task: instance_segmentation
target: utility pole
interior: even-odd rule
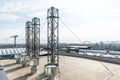
[[[18,35],[13,35],[15,36],[10,36],[10,38],[14,38],[14,49],[16,46],[16,37],[17,39]]]

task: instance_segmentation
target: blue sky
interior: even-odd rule
[[[79,38],[82,42],[85,41],[95,42],[100,41],[119,41],[120,39],[119,34],[120,36],[120,0],[0,0],[0,43],[6,43],[13,42],[11,41],[13,40],[8,37],[11,36],[15,34],[18,34],[19,35],[18,42],[23,42],[24,38],[25,28],[25,22],[32,19],[34,17],[39,17],[41,20],[41,27],[43,27],[42,31],[41,32],[41,38],[42,42],[46,42],[46,30],[47,20],[45,23],[47,11],[47,9],[53,6],[59,9],[60,18]],[[60,42],[69,42],[78,43],[79,41],[65,26],[60,20],[60,26],[59,24],[60,30]]]

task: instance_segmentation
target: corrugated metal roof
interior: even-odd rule
[[[26,50],[25,52],[25,48],[8,48],[6,49],[0,49],[0,55],[7,55],[20,54],[25,54]]]

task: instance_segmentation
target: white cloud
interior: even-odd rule
[[[22,6],[24,6],[22,2],[18,1],[7,1],[9,2],[5,1],[2,3],[0,4],[2,4],[0,8],[0,12],[14,12],[22,10],[24,7]]]
[[[7,13],[0,13],[0,21],[3,21],[14,22],[18,19],[19,19],[19,17],[15,15]]]
[[[120,38],[116,35],[120,35],[119,31],[120,21],[120,4],[119,6],[120,1],[118,0],[60,0],[62,1],[56,0],[10,0],[8,1],[4,0],[4,1],[0,3],[0,12],[2,12],[0,15],[0,21],[16,21],[23,16],[20,15],[22,13],[25,17],[29,18],[29,19],[35,16],[42,18],[41,21],[45,18],[47,13],[47,9],[52,6],[54,6],[59,9],[60,17],[67,25],[67,26],[71,28],[76,35],[82,40],[88,41],[107,40],[116,40],[114,39],[120,40]],[[61,33],[62,31],[61,35],[62,39],[66,39],[63,41],[77,41],[73,35],[68,31],[64,30],[64,26],[60,23]],[[23,17],[22,19],[24,19]]]
[[[0,29],[0,35],[1,33],[0,37],[0,41],[1,39],[0,43],[5,43],[6,42],[6,38],[8,43],[13,43],[13,39],[9,37],[15,35],[19,35],[17,39],[17,44],[18,42],[22,42],[26,41],[22,39],[25,39],[25,27],[20,25],[17,25],[16,29],[15,27],[14,29],[13,25],[8,25],[10,26],[6,29],[7,28]],[[13,28],[12,29],[12,27],[13,27]]]
[[[33,0],[17,0],[11,1],[13,0],[9,1],[6,1],[2,2],[0,8],[0,12],[21,12],[21,13],[25,11],[25,12],[28,11],[34,11],[39,9],[40,10],[42,8],[44,8],[42,4],[44,3],[44,0],[35,0],[37,1]]]

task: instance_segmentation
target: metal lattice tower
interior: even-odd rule
[[[26,36],[25,34],[26,42],[26,51],[27,55],[30,55],[28,56],[32,55],[32,31],[33,33],[32,28],[32,23],[29,21],[27,21],[26,24]]]
[[[59,26],[58,28],[59,21],[58,23],[59,18],[58,9],[57,9],[53,7],[52,7],[48,9],[47,12],[47,45],[49,50],[48,51],[48,63],[57,64],[58,66],[59,62],[58,49],[59,32]]]
[[[40,19],[35,17],[35,18],[32,19],[32,51],[33,55],[31,56],[35,57],[38,56],[38,55],[40,51]]]
[[[27,55],[30,55],[28,56],[34,57],[38,56],[38,55],[40,51],[40,19],[35,17],[35,18],[32,19],[32,22],[28,21],[27,23],[26,21],[26,49]]]

